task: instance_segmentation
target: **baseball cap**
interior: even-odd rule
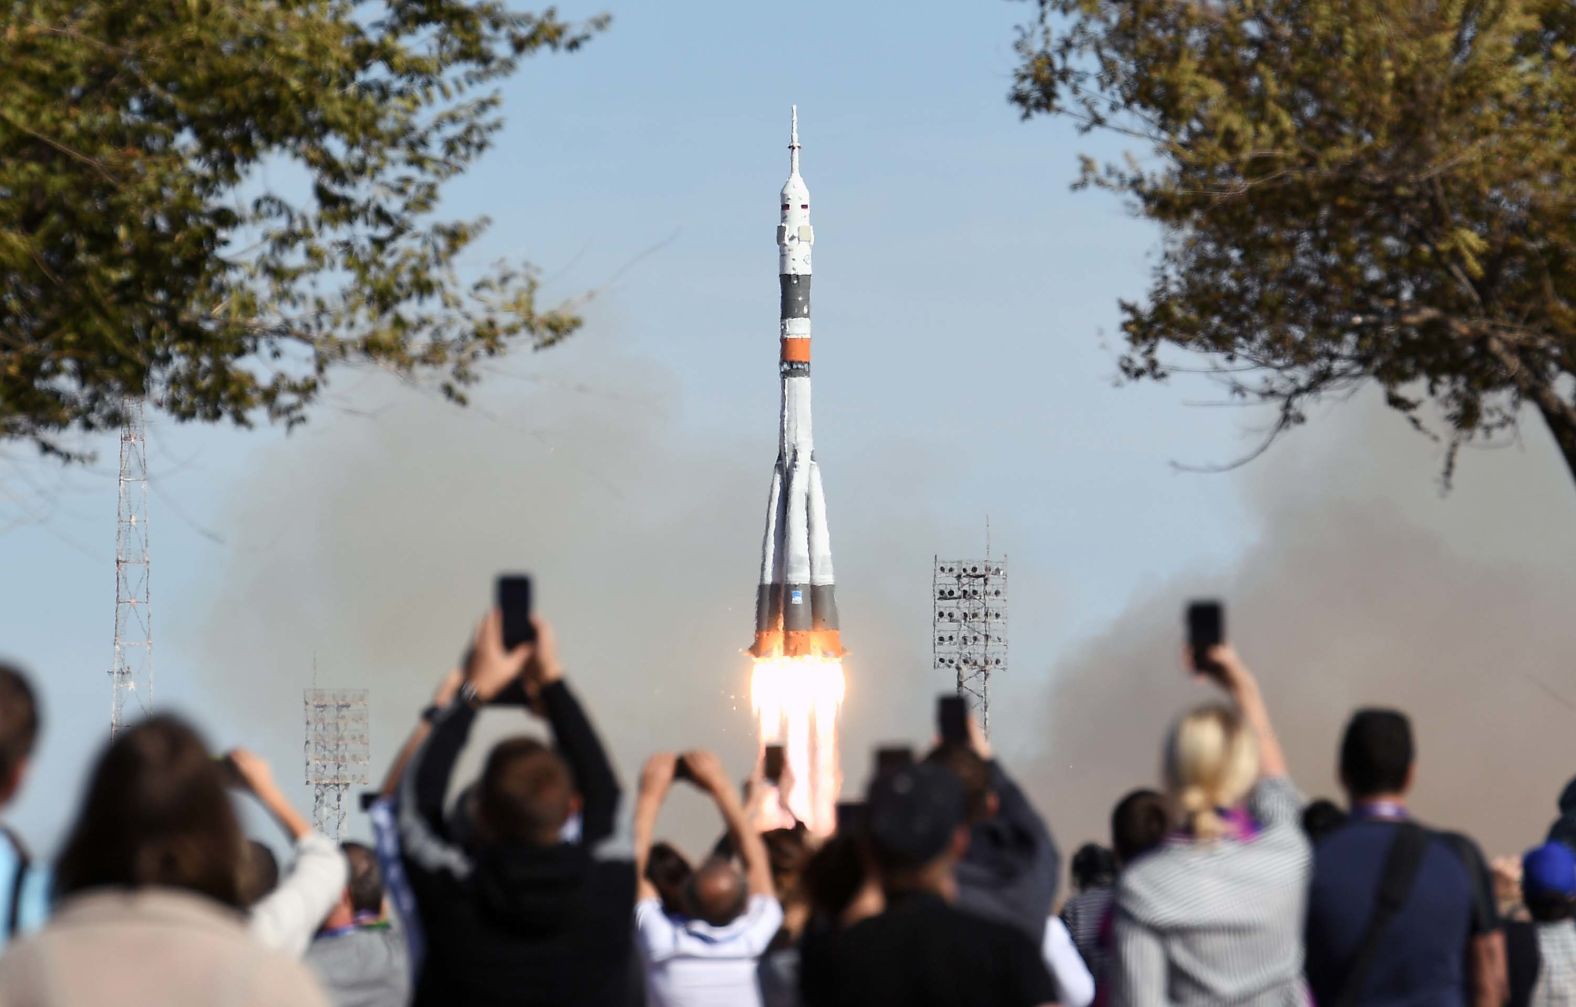
[[[945,851],[956,830],[965,821],[966,801],[963,786],[953,773],[940,766],[918,763],[883,773],[870,784],[867,797],[867,835],[879,853],[896,862],[912,866],[928,863]]]
[[[1576,897],[1576,853],[1561,842],[1547,842],[1530,850],[1523,857],[1522,891],[1528,896],[1537,895],[1551,895]]]

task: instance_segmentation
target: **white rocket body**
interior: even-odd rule
[[[814,235],[810,220],[810,196],[800,172],[796,108],[792,115],[790,151],[792,168],[780,194],[781,218],[776,234],[779,253],[781,415],[779,449],[770,491],[758,595],[755,642],[750,651],[758,656],[840,656],[843,652],[838,627],[830,542],[821,477],[814,455],[811,413],[810,352],[811,330],[810,310],[811,258]]]

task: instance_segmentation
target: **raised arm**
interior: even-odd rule
[[[642,769],[634,814],[633,829],[634,860],[637,885],[637,900],[659,899],[659,893],[646,875],[657,815],[673,781],[676,759],[671,753],[657,753],[649,758]]]
[[[749,893],[776,897],[766,847],[759,833],[752,827],[738,798],[735,794],[719,759],[708,751],[696,750],[684,753],[683,758],[697,784],[711,795],[724,819],[734,846],[744,865]]]
[[[527,690],[550,725],[558,748],[572,771],[582,802],[582,842],[589,847],[613,833],[620,791],[613,767],[588,717],[564,680],[552,627],[545,619],[532,617],[538,637],[523,671]]]
[[[1269,778],[1289,776],[1288,764],[1274,729],[1256,678],[1229,643],[1212,647],[1207,656],[1221,672],[1207,675],[1223,687],[1236,703],[1244,718],[1254,730],[1258,740],[1261,777]]]
[[[453,702],[464,680],[462,669],[456,667],[445,676],[433,696],[431,705],[426,709],[413,727],[386,774],[379,791],[383,797],[392,796],[396,790],[409,762],[430,734],[433,720]]]

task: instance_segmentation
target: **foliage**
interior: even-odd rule
[[[1140,215],[1162,225],[1164,240],[1145,303],[1122,303],[1126,376],[1159,379],[1176,369],[1160,357],[1165,346],[1201,352],[1236,397],[1279,405],[1273,435],[1303,421],[1309,402],[1375,381],[1416,426],[1424,402],[1437,402],[1451,427],[1447,479],[1459,444],[1513,429],[1524,403],[1539,410],[1576,475],[1576,82],[1576,7],[1568,0],[1039,0],[1039,19],[1020,32],[1013,100],[1027,117],[1043,113],[1070,115],[1086,130],[1116,131],[1147,147],[1121,164],[1084,162],[1082,182],[1123,194]]]
[[[337,364],[369,363],[408,377],[436,370],[446,393],[462,402],[478,361],[520,337],[540,349],[569,335],[579,323],[569,310],[538,310],[533,272],[502,266],[462,278],[459,260],[487,222],[434,220],[441,187],[476,161],[502,123],[494,84],[539,50],[574,50],[607,23],[605,17],[572,26],[555,15],[511,12],[498,0],[11,0],[0,23],[4,57],[0,64],[0,436],[69,456],[62,434],[116,425],[128,400],[146,396],[181,420],[299,423]]]

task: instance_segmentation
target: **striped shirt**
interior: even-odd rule
[[[1061,918],[1079,952],[1097,983],[1101,981],[1105,970],[1106,950],[1101,941],[1114,898],[1114,887],[1102,886],[1083,891],[1068,901],[1061,913]]]
[[[1576,1007],[1576,925],[1569,919],[1556,922],[1538,924],[1536,929],[1540,961],[1538,978],[1529,1001],[1530,1007]]]
[[[1301,797],[1288,778],[1262,779],[1249,798],[1248,809],[1261,830],[1245,839],[1225,838],[1213,843],[1174,840],[1132,865],[1120,876],[1116,895],[1115,942],[1108,971],[1113,1003],[1130,1005],[1229,1003],[1254,1007],[1301,1007],[1309,1002],[1302,978],[1303,956],[1301,936],[1311,864],[1311,850],[1300,826]]]

